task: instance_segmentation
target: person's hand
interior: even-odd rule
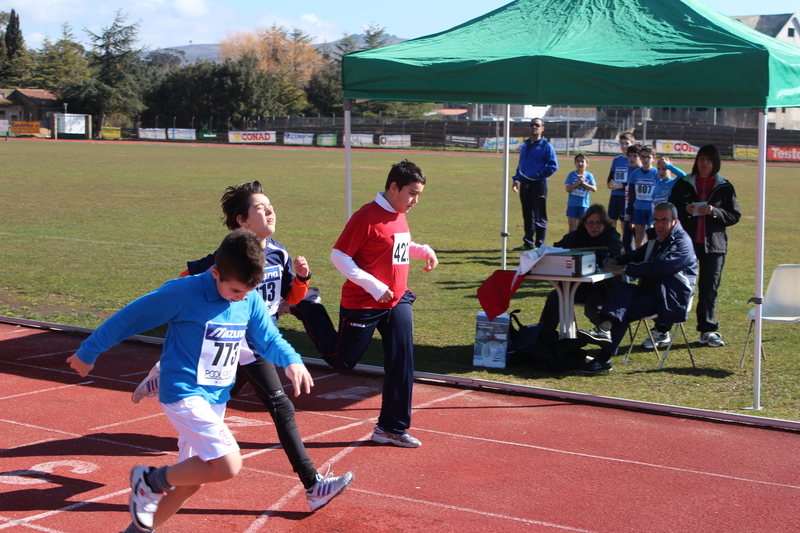
[[[432,249],[426,258],[426,266],[422,269],[426,272],[430,272],[433,269],[439,264],[438,259],[434,251]]]
[[[659,158],[659,163],[661,163],[665,166],[663,167],[666,168],[666,165],[670,165],[671,163],[670,159],[667,157],[665,156],[663,156]]]
[[[612,190],[616,189],[616,182],[612,180],[607,182],[607,188]]]
[[[607,266],[607,271],[615,275],[621,275],[625,273],[624,269],[620,266],[616,265],[612,266]]]
[[[87,364],[80,360],[76,354],[74,354],[65,360],[70,366],[74,370],[82,377],[86,377],[90,373],[94,366],[93,364]]]
[[[294,269],[297,275],[304,278],[308,277],[309,271],[308,264],[304,256],[297,256],[293,263]]]
[[[707,204],[703,206],[696,210],[697,212],[700,216],[704,216],[711,215],[713,212],[713,206]]]
[[[285,369],[285,374],[292,382],[294,390],[294,396],[297,397],[303,392],[309,395],[314,384],[313,380],[306,366],[300,363],[291,363]]]
[[[389,289],[387,289],[385,293],[377,300],[380,303],[387,303],[392,301],[394,297],[393,292]]]
[[[515,181],[512,185],[512,190],[516,193],[520,192],[519,191],[519,183]]]

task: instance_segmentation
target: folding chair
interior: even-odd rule
[[[661,370],[664,363],[672,347],[679,328],[683,335],[693,368],[696,368],[696,366],[691,349],[689,340],[684,327],[684,322],[679,322],[674,325],[670,337],[670,341],[663,354],[660,358],[660,361],[657,370]],[[631,344],[624,360],[622,364],[627,364],[633,348],[635,344],[634,340],[642,324],[644,324],[655,352],[656,358],[659,358],[658,348],[650,330],[647,326],[647,320],[652,320],[655,325],[658,315],[652,315],[639,320],[631,338]],[[687,316],[691,311],[693,300],[693,294],[687,310]]]
[[[800,265],[784,264],[776,267],[770,280],[762,306],[762,321],[786,323],[795,323],[800,322]],[[748,313],[750,320],[750,325],[740,364],[743,368],[749,341],[755,320],[755,308],[751,308]],[[762,345],[760,351],[762,357],[766,358]]]

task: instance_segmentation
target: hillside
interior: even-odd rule
[[[219,48],[218,44],[190,44],[188,45],[168,47],[171,49],[183,51],[186,54],[185,59],[187,63],[193,63],[199,60],[212,61],[219,61]],[[325,46],[330,50],[335,50],[338,41],[330,43],[316,44],[316,48],[321,51]],[[387,45],[393,44],[407,40],[391,35],[387,35]],[[360,47],[364,46],[363,35],[352,35]]]

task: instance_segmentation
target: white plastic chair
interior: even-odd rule
[[[786,264],[776,267],[770,280],[762,306],[762,321],[785,323],[800,323],[800,265]],[[750,326],[743,352],[740,366],[744,365],[749,340],[755,320],[755,308],[751,308],[748,313],[750,320]],[[762,346],[760,351],[763,358],[765,355]]]
[[[674,341],[679,329],[683,335],[689,355],[693,368],[696,368],[696,366],[683,322],[676,323],[672,329],[669,343],[664,351],[663,356],[659,357],[658,347],[649,328],[647,328],[646,320],[651,320],[655,323],[658,317],[657,315],[652,315],[647,317],[640,319],[637,324],[636,328],[631,336],[631,344],[624,360],[622,364],[627,364],[633,348],[636,335],[643,323],[644,324],[656,355],[656,358],[660,360],[657,370],[661,369],[673,345]],[[691,296],[687,311],[687,317],[690,313],[692,308],[694,294]]]

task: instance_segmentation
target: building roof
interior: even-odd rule
[[[786,14],[762,15],[740,16],[734,16],[733,18],[754,29],[762,33],[772,37],[777,37],[780,32],[795,15],[793,12]]]
[[[17,89],[15,90],[23,95],[36,105],[42,107],[48,107],[55,106],[58,99],[58,96],[54,93],[46,90],[36,89]]]

